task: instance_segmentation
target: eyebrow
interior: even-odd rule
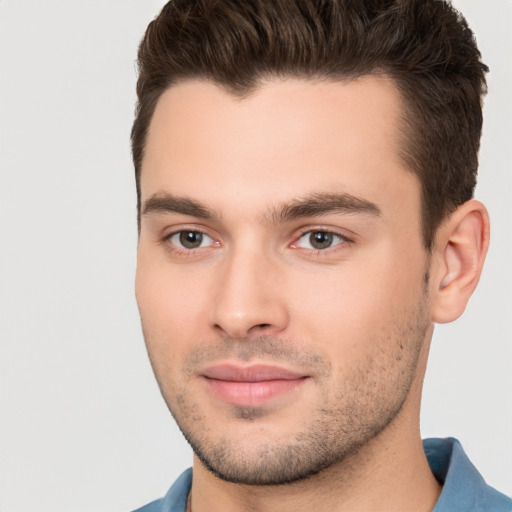
[[[333,213],[350,214],[368,214],[372,216],[378,217],[382,214],[380,208],[374,203],[347,193],[338,194],[328,193],[316,193],[292,201],[272,210],[267,217],[270,222],[275,224],[305,217],[312,217],[325,215]]]
[[[296,199],[282,205],[273,208],[264,216],[264,220],[272,224],[277,224],[301,218],[321,216],[333,213],[352,214],[367,214],[377,217],[381,215],[381,211],[377,205],[365,199],[346,193],[339,194],[325,193],[314,193],[302,198]],[[202,219],[219,220],[221,216],[203,204],[185,197],[177,197],[167,193],[163,193],[154,195],[145,201],[142,210],[143,215],[154,213],[174,213],[186,215]]]
[[[204,219],[217,219],[221,217],[214,212],[214,211],[194,200],[184,197],[178,197],[166,193],[162,194],[155,194],[147,200],[145,202],[142,209],[142,214],[145,215],[152,213],[174,213],[186,215]]]

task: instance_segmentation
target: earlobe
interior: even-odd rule
[[[478,283],[482,270],[489,242],[489,220],[487,210],[483,204],[475,200],[470,200],[459,207],[439,228],[434,249],[437,261],[436,270],[432,278],[432,320],[437,323],[446,323],[455,320],[463,313],[470,298]]]

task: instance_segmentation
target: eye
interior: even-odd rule
[[[168,239],[170,242],[180,248],[186,249],[190,250],[213,245],[214,241],[211,237],[203,233],[198,231],[187,230],[183,230],[172,234]]]
[[[347,240],[342,236],[328,231],[317,230],[319,231],[310,231],[302,235],[294,245],[296,247],[313,250],[324,250],[340,244]]]

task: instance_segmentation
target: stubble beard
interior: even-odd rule
[[[350,458],[391,424],[402,408],[413,382],[420,352],[430,325],[430,320],[426,312],[426,295],[415,308],[406,313],[402,319],[376,342],[379,347],[371,358],[366,359],[344,376],[343,384],[332,393],[331,366],[318,350],[306,347],[297,347],[293,342],[266,337],[240,342],[228,339],[218,346],[207,348],[203,346],[190,353],[185,366],[185,374],[202,361],[212,361],[220,357],[232,357],[247,361],[254,357],[265,356],[267,361],[294,363],[313,368],[318,378],[317,385],[323,396],[322,403],[312,412],[306,411],[300,429],[287,438],[274,442],[265,442],[255,447],[248,438],[220,434],[222,425],[211,428],[212,419],[207,417],[186,385],[168,388],[152,362],[162,393],[171,413],[194,452],[208,470],[221,479],[229,482],[250,485],[282,485],[306,479]],[[233,407],[233,414],[238,421],[253,423],[266,414],[265,408]]]

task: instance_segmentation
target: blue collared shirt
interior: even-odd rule
[[[433,512],[512,512],[512,500],[486,484],[484,480],[470,461],[459,442],[454,438],[440,439],[432,438],[423,441],[424,449],[431,469],[435,477],[444,486]],[[133,512],[185,512],[188,496],[192,482],[192,469],[188,468],[174,483],[164,498],[152,502]]]

